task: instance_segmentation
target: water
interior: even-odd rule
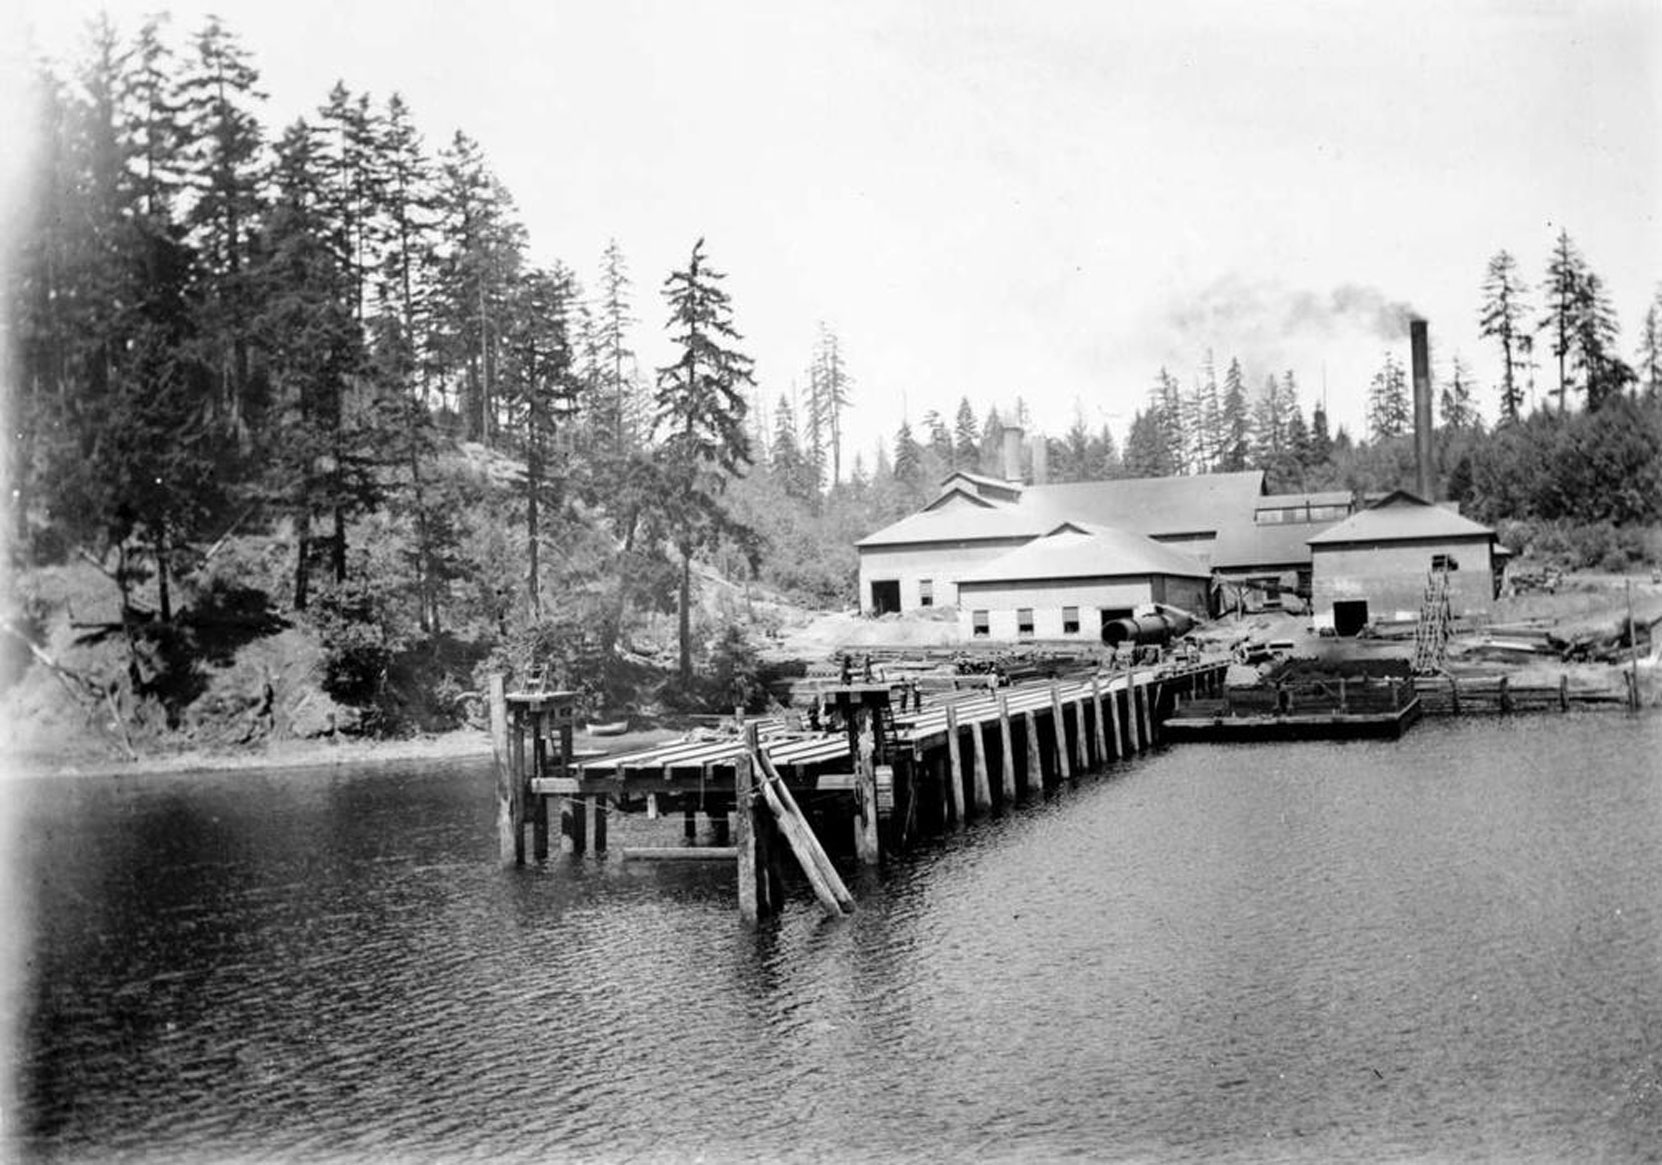
[[[13,1155],[40,1160],[1023,1160],[1657,1160],[1662,1144],[1662,721],[1611,714],[1422,723],[1402,742],[1177,748],[1123,765],[896,861],[846,922],[823,921],[804,890],[784,917],[751,934],[738,924],[731,869],[586,862],[504,873],[496,867],[489,773],[483,766],[16,783],[21,930],[32,956],[14,1054],[18,1110],[6,1119]]]

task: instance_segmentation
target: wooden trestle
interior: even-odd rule
[[[751,721],[740,735],[662,744],[621,754],[580,757],[572,749],[576,693],[506,690],[500,677],[491,683],[492,740],[496,756],[500,855],[505,865],[525,862],[527,828],[535,860],[547,858],[552,814],[560,814],[561,849],[573,854],[606,851],[608,813],[682,811],[693,840],[698,812],[713,822],[716,846],[624,851],[631,858],[714,857],[738,862],[740,914],[749,921],[782,905],[778,860],[788,849],[828,914],[845,913],[854,905],[819,841],[824,836],[859,867],[876,867],[882,855],[1064,780],[1150,747],[1181,699],[1221,691],[1229,659],[1219,657],[1021,684],[1009,688],[942,693],[929,708],[896,709],[889,684],[850,684],[822,693],[838,731],[801,731],[770,720]]]

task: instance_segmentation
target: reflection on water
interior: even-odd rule
[[[17,784],[32,969],[15,1068],[23,1112],[7,1128],[27,1158],[161,1160],[842,1159],[1642,1159],[1662,1143],[1662,771],[1662,723],[1607,714],[1421,724],[1402,742],[1253,747],[1182,746],[1126,765],[926,847],[859,888],[860,910],[844,923],[823,921],[804,891],[784,917],[750,933],[737,924],[732,870],[557,859],[544,869],[499,872],[487,769],[278,773]]]

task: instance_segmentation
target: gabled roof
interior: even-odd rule
[[[1239,571],[1243,569],[1302,566],[1311,562],[1311,550],[1308,543],[1312,530],[1324,529],[1322,524],[1301,523],[1233,524],[1221,531],[1209,555],[1212,566],[1223,571]]]
[[[1126,479],[1025,487],[1018,499],[983,511],[962,506],[911,515],[860,540],[856,546],[866,547],[907,543],[946,542],[1042,535],[1068,519],[1103,524],[1145,535],[1209,534],[1236,524],[1252,525],[1255,503],[1262,491],[1262,471],[1248,472],[1177,477]]]
[[[931,511],[948,508],[954,504],[967,504],[982,508],[992,508],[993,503],[971,490],[955,487],[944,491],[926,505],[924,511]]]
[[[1027,580],[1160,575],[1207,578],[1211,572],[1192,556],[1129,531],[1090,525],[1083,530],[1072,526],[1036,539],[958,578],[959,585]]]
[[[1494,530],[1443,507],[1434,505],[1405,490],[1396,490],[1365,509],[1307,540],[1311,547],[1338,544],[1408,540],[1494,538]]]
[[[1023,482],[1002,479],[963,470],[955,470],[940,481],[940,485],[944,488],[954,481],[962,481],[971,485],[976,491],[984,495],[991,494],[1000,498],[1012,500],[1020,496],[1024,488]]]
[[[856,547],[919,543],[955,543],[969,541],[1023,539],[1037,537],[1053,526],[1040,516],[1013,506],[992,507],[984,509],[967,506],[953,506],[940,510],[924,510],[902,519],[858,541]]]

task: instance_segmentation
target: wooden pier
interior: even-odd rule
[[[877,682],[839,685],[821,693],[830,730],[811,731],[776,721],[752,721],[740,732],[602,756],[577,756],[571,748],[577,696],[568,691],[508,691],[500,677],[492,681],[490,698],[501,860],[510,865],[533,859],[547,858],[557,816],[561,850],[574,855],[605,852],[611,813],[682,814],[690,842],[700,813],[711,823],[717,845],[631,849],[620,855],[631,860],[736,860],[741,915],[749,921],[781,905],[780,860],[790,854],[828,914],[845,913],[854,906],[820,839],[864,868],[915,842],[1152,746],[1180,701],[1220,692],[1230,660],[1215,658],[937,694],[925,708],[897,706],[903,688]]]

